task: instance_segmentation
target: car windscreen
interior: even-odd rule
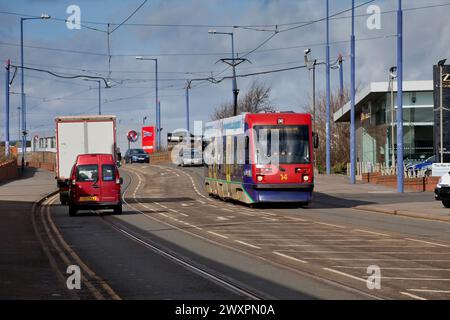
[[[115,176],[115,169],[114,165],[106,164],[107,165],[102,165],[102,180],[105,181],[114,181],[116,177]]]
[[[131,155],[141,154],[145,154],[144,150],[142,149],[131,149],[130,152]]]
[[[76,180],[79,182],[96,182],[98,179],[98,165],[80,165],[77,167],[76,174]]]

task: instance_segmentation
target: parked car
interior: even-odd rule
[[[124,157],[125,163],[150,163],[150,158],[148,154],[142,149],[128,149]]]
[[[427,175],[427,176],[431,174],[432,170],[432,164],[436,162],[436,158],[435,156],[431,156],[423,162],[416,164],[413,165],[407,168],[408,171],[412,174],[422,171]]]
[[[435,189],[435,199],[439,201],[442,201],[443,205],[447,208],[450,208],[450,173],[447,173],[447,174],[441,177]]]
[[[203,155],[201,150],[192,148],[184,148],[180,150],[177,158],[177,162],[178,166],[199,166],[203,165]]]
[[[74,216],[80,210],[105,209],[113,209],[115,214],[122,214],[122,208],[121,185],[123,181],[120,175],[114,159],[111,154],[83,154],[78,156],[72,169],[69,190],[69,215]]]

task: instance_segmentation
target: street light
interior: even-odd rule
[[[40,17],[29,17],[25,18],[21,17],[20,20],[20,25],[21,47],[21,94],[22,116],[22,152],[21,167],[23,172],[25,165],[26,140],[27,133],[26,126],[26,109],[25,105],[24,84],[24,58],[23,35],[23,22],[27,20],[46,20],[52,18],[47,13],[42,13]]]
[[[233,88],[232,86],[234,100],[233,107],[233,115],[236,116],[237,114],[237,107],[239,90],[237,88],[236,72],[235,70],[236,64],[235,60],[234,45],[234,33],[232,32],[218,32],[214,29],[210,29],[209,31],[208,29],[208,33],[214,35],[218,34],[221,35],[227,35],[231,36],[232,57],[232,64],[228,64],[232,66],[233,76]]]
[[[445,64],[447,59],[443,59],[438,62],[438,64],[440,71],[440,122],[440,155],[441,163],[444,163],[444,152],[443,125],[443,76],[443,68]]]
[[[313,120],[313,132],[315,129],[316,113],[315,108],[316,110],[316,104],[315,83],[315,72],[317,63],[317,59],[311,60],[310,60],[308,55],[311,53],[311,48],[310,50],[309,48],[304,50],[304,54],[305,66],[306,66],[308,70],[312,71],[311,88],[312,92],[311,93],[312,104]]]
[[[81,78],[85,81],[90,81],[99,83],[98,84],[98,114],[101,115],[101,81],[100,79],[96,80],[87,78]]]
[[[144,116],[143,119],[143,125],[145,125],[145,121],[147,120],[147,116]]]
[[[155,83],[156,81],[155,88],[155,107],[156,113],[155,111],[156,117],[156,124],[157,144],[157,150],[160,150],[161,142],[160,128],[161,124],[160,119],[160,114],[158,111],[158,106],[159,102],[158,95],[158,59],[156,58],[146,58],[142,56],[136,56],[136,60],[147,61],[154,61],[155,63]]]
[[[397,68],[398,67],[394,66],[389,69],[390,74],[390,82],[389,82],[391,94],[391,140],[392,160],[392,168],[394,168],[395,164],[395,144],[394,133],[395,135],[394,117],[395,113],[394,112],[395,107],[394,104],[394,90],[393,85],[394,87],[394,81],[397,77]]]

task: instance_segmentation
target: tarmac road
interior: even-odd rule
[[[90,282],[102,298],[143,299],[448,299],[450,295],[450,226],[445,223],[371,213],[318,202],[308,209],[282,206],[268,206],[254,208],[210,198],[204,194],[201,179],[202,169],[138,164],[123,166],[125,207],[123,216],[115,216],[99,212],[87,212],[77,217],[68,217],[67,208],[55,204],[51,198],[46,205],[48,224],[53,223],[67,245],[66,253],[72,249],[88,269],[86,273],[95,273]],[[368,269],[381,271],[381,289],[369,289],[367,285]],[[90,298],[88,293],[81,298]],[[98,298],[94,291],[91,296]]]

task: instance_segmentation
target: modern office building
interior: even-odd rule
[[[49,131],[47,131],[37,132],[33,133],[31,141],[31,151],[34,152],[56,152],[56,137],[54,129]]]
[[[390,82],[377,82],[371,83],[357,94],[355,107],[356,117],[356,129],[357,161],[384,164],[389,167],[392,163],[392,153],[396,154],[397,148],[396,112],[397,108],[397,84],[395,80],[391,89]],[[434,154],[434,105],[433,96],[434,88],[433,81],[405,81],[403,85],[404,93],[404,159],[422,159]],[[334,122],[350,122],[350,103],[347,103],[334,114]]]

